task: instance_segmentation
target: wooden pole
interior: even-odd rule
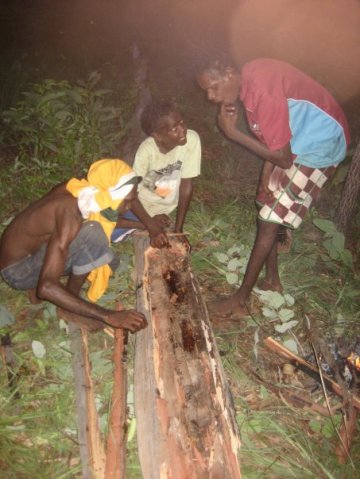
[[[135,371],[134,378],[138,449],[144,479],[170,478],[175,479],[241,479],[238,457],[240,442],[232,402],[205,304],[201,296],[199,285],[191,269],[190,258],[183,236],[169,235],[171,249],[151,249],[146,233],[134,234],[137,281],[137,309],[145,314],[149,323],[148,327],[138,333],[136,337]]]
[[[115,329],[115,339],[113,360],[114,364],[114,382],[111,403],[111,408],[109,422],[109,429],[107,443],[106,465],[105,472],[105,479],[124,479],[126,476],[126,448],[127,426],[126,422],[127,414],[126,404],[127,396],[127,348],[128,332],[121,329]],[[118,303],[115,308],[120,311],[122,306]]]
[[[70,347],[73,354],[73,369],[75,384],[76,403],[77,407],[78,435],[82,467],[83,479],[104,479],[105,463],[105,455],[100,433],[97,413],[93,389],[93,383],[91,377],[91,367],[88,354],[87,332],[72,322],[69,322],[70,342]]]

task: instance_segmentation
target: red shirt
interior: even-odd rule
[[[293,133],[290,128],[288,99],[303,100],[311,103],[333,118],[342,126],[347,144],[351,141],[347,121],[341,108],[333,97],[324,87],[304,73],[287,63],[278,60],[268,59],[256,59],[244,65],[241,72],[242,82],[240,93],[240,98],[245,108],[250,128],[260,141],[266,144],[269,149],[273,151],[280,149],[290,142]]]

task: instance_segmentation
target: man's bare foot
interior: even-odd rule
[[[38,298],[36,292],[36,288],[35,288],[27,290],[27,292],[28,298],[31,304],[39,304],[43,301],[42,300]]]
[[[246,305],[241,305],[235,296],[228,298],[228,299],[217,301],[212,302],[208,304],[208,308],[210,316],[214,315],[214,316],[227,318],[232,317],[239,319],[246,316],[251,315]]]
[[[56,312],[57,310],[57,315],[59,319],[62,319],[68,322],[72,322],[89,331],[96,331],[100,329],[104,329],[106,325],[100,321],[75,314],[57,307]]]
[[[283,288],[280,282],[271,282],[265,279],[265,278],[263,279],[262,279],[257,282],[257,286],[260,290],[267,291],[273,291],[281,293],[283,292]]]

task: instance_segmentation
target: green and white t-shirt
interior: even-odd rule
[[[154,139],[149,137],[141,143],[136,153],[133,168],[138,176],[142,176],[143,180],[139,185],[138,194],[140,201],[150,216],[161,214],[169,214],[178,206],[180,182],[182,178],[192,178],[199,176],[201,167],[201,145],[199,136],[194,130],[187,130],[187,143],[176,147],[166,154],[161,153],[158,148]]]

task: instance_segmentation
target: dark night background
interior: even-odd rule
[[[288,60],[306,71],[325,84],[344,105],[352,119],[357,110],[360,73],[360,3],[356,0],[250,0],[184,0],[180,2],[172,0],[2,0],[0,20],[1,50],[1,108],[11,105],[24,82],[47,78],[75,80],[94,70],[100,71],[105,79],[112,74],[120,81],[129,69],[131,58],[131,46],[135,41],[149,61],[151,80],[162,89],[176,91],[180,83],[195,91],[194,77],[199,65],[207,59],[219,56],[231,56],[239,66],[248,59],[260,56],[271,56]],[[14,72],[18,81],[12,81]]]

